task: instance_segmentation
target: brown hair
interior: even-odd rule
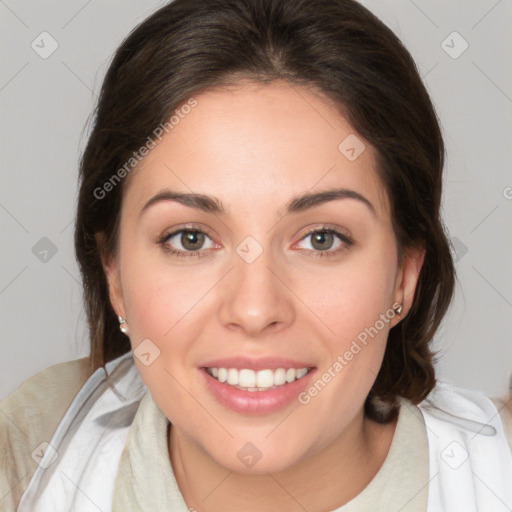
[[[95,234],[103,233],[105,241],[102,253],[109,257],[116,255],[121,202],[126,179],[109,189],[108,197],[98,198],[97,192],[151,136],[156,127],[167,121],[175,109],[192,96],[211,87],[237,83],[245,79],[266,83],[279,79],[316,89],[333,102],[358,133],[368,140],[377,150],[379,172],[391,202],[393,223],[400,255],[406,247],[423,245],[426,253],[412,307],[407,316],[390,331],[383,363],[365,405],[367,415],[378,421],[389,421],[396,413],[396,399],[401,396],[417,404],[432,390],[436,382],[430,343],[449,305],[454,288],[455,272],[448,242],[440,216],[440,208],[444,145],[434,108],[411,56],[391,30],[365,8],[353,0],[175,0],[157,11],[132,31],[116,52],[103,82],[92,131],[80,163],[80,186],[75,231],[75,249],[82,276],[91,341],[91,371],[130,350],[129,339],[120,332],[117,318],[112,308]]]

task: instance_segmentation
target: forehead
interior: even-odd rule
[[[270,85],[247,83],[208,90],[194,97],[195,105],[184,114],[174,117],[174,125],[132,172],[126,192],[130,203],[140,204],[149,197],[166,188],[188,192],[202,193],[221,198],[226,205],[242,200],[249,206],[251,200],[273,199],[272,204],[275,209],[280,208],[289,197],[311,191],[340,187],[354,190],[370,197],[377,210],[388,212],[388,201],[381,181],[377,174],[374,148],[354,131],[352,127],[330,100],[312,89],[281,82],[275,82]]]

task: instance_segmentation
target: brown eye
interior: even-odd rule
[[[165,235],[159,240],[159,242],[165,250],[177,256],[196,256],[208,249],[212,248],[214,244],[210,237],[204,231],[197,229],[181,229]]]
[[[334,242],[334,235],[331,233],[323,231],[318,231],[311,234],[311,244],[315,250],[327,250],[331,248]]]
[[[325,227],[313,230],[308,233],[301,239],[300,244],[307,242],[305,247],[300,248],[315,257],[331,257],[336,256],[341,252],[351,247],[355,243],[350,236],[332,228]]]
[[[194,231],[183,231],[181,235],[180,241],[183,247],[188,250],[193,251],[201,249],[203,244],[205,240],[205,234],[200,232]]]

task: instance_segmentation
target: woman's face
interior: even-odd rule
[[[122,204],[118,259],[107,266],[113,307],[126,319],[137,366],[155,402],[172,423],[174,429],[218,463],[237,472],[279,471],[309,458],[339,439],[355,440],[364,425],[363,404],[381,366],[389,329],[400,321],[391,308],[403,302],[405,314],[411,303],[422,255],[410,252],[399,266],[388,200],[375,169],[375,153],[325,99],[309,90],[280,83],[208,91],[196,97],[197,103],[145,158],[131,176]]]

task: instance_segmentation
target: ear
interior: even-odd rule
[[[393,319],[392,326],[395,325],[407,315],[412,306],[414,296],[421,269],[423,265],[425,256],[425,249],[423,245],[420,246],[405,248],[403,257],[398,269],[395,285],[394,298],[394,303],[402,304],[402,312]]]
[[[118,263],[116,259],[107,255],[104,232],[94,234],[100,255],[103,269],[104,270],[108,285],[110,303],[116,314],[126,318],[124,304],[120,282],[120,275]]]

